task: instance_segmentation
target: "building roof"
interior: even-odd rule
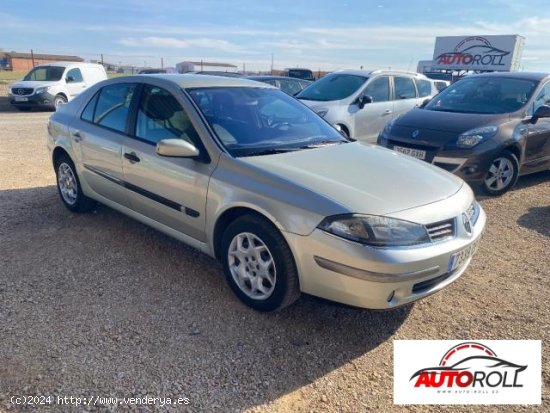
[[[82,62],[85,60],[77,56],[46,54],[33,54],[34,59],[49,60],[56,61],[67,61]],[[32,55],[29,53],[7,52],[4,54],[12,58],[16,58],[31,59]]]

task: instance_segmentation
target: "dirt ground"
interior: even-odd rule
[[[502,412],[550,411],[550,366],[549,361],[550,325],[550,171],[521,178],[516,188],[500,198],[480,198],[489,220],[479,251],[465,274],[448,288],[412,306],[388,312],[369,311],[347,307],[304,295],[295,305],[278,314],[260,314],[241,305],[224,282],[220,266],[210,258],[102,205],[93,213],[82,215],[70,213],[59,200],[45,142],[48,113],[0,113],[0,411],[132,411],[247,412]],[[393,405],[393,341],[399,339],[542,339],[543,352],[543,404],[539,406],[399,406]],[[26,395],[93,397],[166,396],[188,398],[189,404],[176,407],[70,406],[15,406],[10,397]]]

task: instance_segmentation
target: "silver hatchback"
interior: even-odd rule
[[[434,293],[458,278],[465,270],[473,256],[485,224],[485,216],[468,186],[460,179],[436,167],[386,149],[349,142],[313,112],[288,95],[268,85],[242,79],[192,75],[149,75],[114,79],[97,84],[52,115],[48,125],[48,144],[62,202],[73,212],[89,211],[98,201],[182,241],[220,260],[229,286],[242,301],[257,310],[274,311],[290,304],[303,292],[361,307],[384,309],[405,304]]]
[[[367,71],[359,70],[343,70],[331,73],[320,79],[295,96],[330,123],[338,126],[345,135],[354,139],[369,143],[375,143],[379,133],[387,123],[413,108],[420,105],[427,99],[438,93],[433,81],[421,74],[414,72],[382,70]]]

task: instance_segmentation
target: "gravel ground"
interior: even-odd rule
[[[45,144],[45,126],[49,113],[0,113],[0,411],[111,411],[106,407],[23,407],[10,404],[11,395],[42,395],[88,397],[158,396],[187,397],[190,404],[176,408],[111,408],[115,411],[266,412],[296,413],[303,412],[500,412],[549,411],[550,375],[548,353],[550,330],[549,270],[550,264],[550,171],[520,179],[517,188],[500,198],[480,200],[488,215],[488,225],[480,249],[467,272],[447,289],[412,306],[388,312],[359,310],[307,296],[280,314],[260,314],[241,305],[226,286],[219,265],[210,258],[101,205],[93,214],[75,215],[65,209],[58,198]],[[543,406],[393,406],[393,339],[543,339]]]

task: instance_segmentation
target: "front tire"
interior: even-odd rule
[[[508,151],[504,151],[493,160],[481,185],[483,192],[491,196],[500,196],[512,188],[515,184],[518,178],[519,172],[519,162],[516,156],[512,153]]]
[[[61,155],[56,159],[55,166],[57,185],[58,192],[64,205],[70,210],[74,212],[87,212],[94,208],[95,202],[83,194],[74,163],[71,160],[67,155]]]
[[[266,219],[253,215],[247,215],[237,219],[228,226],[222,237],[221,244],[221,251],[222,263],[226,280],[233,291],[243,303],[259,311],[277,311],[291,304],[299,298],[300,293],[298,275],[293,255],[281,233]]]
[[[61,95],[56,95],[53,101],[53,105],[57,111],[58,107],[62,104],[66,104],[67,103],[67,99],[65,96]]]

